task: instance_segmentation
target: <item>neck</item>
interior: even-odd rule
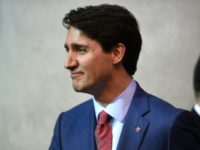
[[[105,107],[106,106],[110,103],[119,95],[125,90],[132,80],[133,79],[132,76],[131,76],[126,73],[127,74],[124,74],[116,78],[113,78],[112,80],[108,82],[101,92],[96,92],[96,94],[94,94],[95,99],[99,102],[101,103],[101,105]],[[114,76],[116,77],[116,75]]]

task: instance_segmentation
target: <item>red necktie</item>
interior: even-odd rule
[[[97,150],[112,150],[112,131],[111,127],[109,123],[111,118],[105,111],[101,111],[103,112],[100,112],[98,119],[98,121],[95,132],[96,143],[97,145]]]

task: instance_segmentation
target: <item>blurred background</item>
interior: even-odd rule
[[[98,2],[93,0],[0,0],[0,150],[43,150],[48,149],[53,133],[55,122],[60,112],[67,110],[91,97],[90,95],[83,94],[74,92],[71,86],[71,81],[68,73],[63,66],[66,53],[65,54],[64,43],[67,30],[62,25],[62,19],[65,13],[74,8],[80,6],[105,3],[117,4],[125,6],[135,15],[139,22],[143,39],[143,46],[138,65],[138,69],[135,78],[146,91],[166,100],[177,107],[184,108],[190,110],[194,102],[194,97],[192,83],[193,69],[200,52],[200,0],[137,0],[98,0]]]

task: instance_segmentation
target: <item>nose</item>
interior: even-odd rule
[[[66,57],[65,59],[64,66],[66,69],[71,70],[75,69],[78,65],[78,61],[76,55],[70,52],[69,52]]]

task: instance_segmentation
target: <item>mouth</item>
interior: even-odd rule
[[[73,80],[77,78],[78,78],[83,75],[83,72],[71,72],[71,79]]]

